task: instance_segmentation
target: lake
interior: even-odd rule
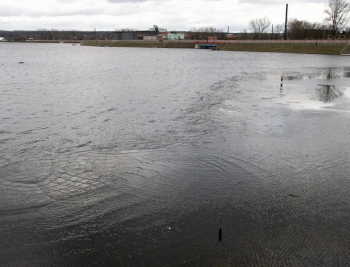
[[[74,46],[70,44],[42,44],[0,43],[0,266],[345,266],[350,265],[350,68],[348,57],[336,56],[266,53],[251,53],[182,49],[111,48]],[[219,222],[222,218],[222,233],[219,241]]]

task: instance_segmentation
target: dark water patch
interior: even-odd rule
[[[92,143],[93,142],[89,141],[88,142],[81,144],[80,144],[76,147],[80,148],[84,147]]]

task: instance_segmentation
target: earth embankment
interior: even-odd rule
[[[311,54],[340,55],[341,51],[347,44],[333,43],[316,43],[318,42],[310,43],[272,43],[217,43],[217,50],[230,51],[253,52],[267,52],[288,53]],[[195,43],[201,43],[197,41],[189,42],[156,42],[134,41],[86,41],[81,43],[81,45],[86,46],[115,47],[132,47],[155,48],[194,48]],[[204,43],[208,43],[205,40]]]

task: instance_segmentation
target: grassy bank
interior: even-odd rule
[[[90,46],[111,47],[134,47],[155,48],[194,48],[194,44],[192,43],[184,43],[178,42],[180,43],[174,42],[126,42],[128,41],[118,42],[107,41],[99,42],[91,41],[87,41],[80,44],[83,46]]]
[[[233,44],[218,44],[218,50],[229,51],[259,52],[266,52],[289,53],[312,54],[340,55],[340,51],[346,46],[343,44],[283,44],[280,43],[276,44],[254,43],[237,43]],[[190,42],[120,42],[106,41],[102,42],[90,41],[86,41],[80,45],[87,46],[114,47],[133,47],[156,48],[194,48],[194,43]]]
[[[194,44],[190,42],[184,43],[186,42],[180,43],[182,42],[167,42],[164,47],[167,48],[194,48]]]
[[[99,42],[91,41],[87,41],[80,44],[83,46],[90,46],[109,47],[138,47],[151,48],[156,47],[160,48],[164,46],[164,44],[159,42],[115,42],[109,41]]]
[[[229,51],[235,51],[258,52],[269,52],[290,53],[313,54],[340,55],[340,51],[345,47],[345,45],[335,44],[293,44],[272,44],[238,43],[236,44],[226,44],[220,48],[220,50]]]

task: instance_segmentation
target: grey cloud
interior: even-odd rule
[[[25,16],[33,18],[48,17],[57,17],[68,16],[66,17],[73,16],[88,16],[99,15],[104,13],[103,9],[90,8],[88,9],[75,10],[55,11],[18,11],[0,11],[0,16],[4,17],[19,16]]]
[[[285,6],[286,5],[286,1],[284,0],[239,0],[238,3],[241,4],[250,4],[269,5],[281,5]],[[316,3],[320,4],[320,1],[318,0],[306,0],[308,1],[302,0],[289,0],[288,3],[288,4],[299,3],[307,4],[308,3]]]
[[[149,0],[107,0],[107,2],[112,3],[135,3],[146,2]]]
[[[79,2],[82,0],[55,0],[55,2],[62,4],[70,4],[75,2]]]
[[[112,3],[138,3],[150,1],[157,2],[174,2],[177,0],[107,0],[107,2]],[[220,1],[222,0],[201,0],[201,2],[215,2]],[[195,0],[183,0],[181,1],[186,1],[190,2],[193,1],[197,1]]]
[[[87,16],[104,14],[105,10],[104,8],[88,7],[76,7],[72,8],[68,7],[45,10],[30,9],[23,7],[16,7],[7,5],[0,9],[0,17],[16,17],[25,16],[33,18],[46,17],[51,17],[72,16],[83,15]]]
[[[56,2],[66,4],[70,4],[74,2],[79,2],[82,0],[55,0]]]
[[[4,17],[8,17],[19,16],[23,15],[25,8],[21,7],[16,8],[11,6],[6,6],[4,4],[0,10],[0,16]]]
[[[0,16],[3,17],[10,17],[21,16],[22,14],[21,12],[15,11],[11,11],[1,10],[0,12]]]
[[[37,12],[35,11],[31,12],[27,12],[25,15],[33,17],[44,17],[44,16],[48,17],[52,17],[71,16],[77,16],[81,15],[84,16],[88,16],[99,15],[104,13],[104,10],[102,9],[90,8],[85,8],[87,9],[73,10],[69,10],[49,11]]]

